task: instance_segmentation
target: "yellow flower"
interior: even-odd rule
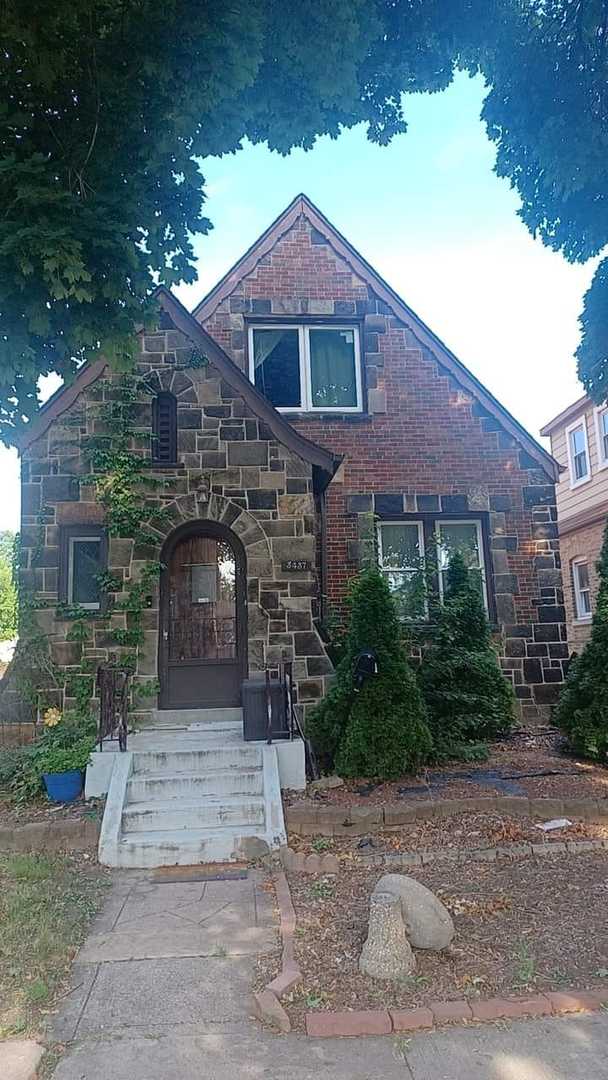
[[[43,716],[43,722],[46,727],[54,727],[58,725],[62,717],[61,711],[58,708],[52,707],[47,709]]]

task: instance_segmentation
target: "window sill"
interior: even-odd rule
[[[578,626],[578,625],[582,626],[591,624],[593,620],[593,615],[588,615],[590,616],[579,617],[573,618],[573,624]]]
[[[354,422],[369,421],[373,419],[372,414],[361,412],[331,412],[311,411],[287,410],[279,409],[280,414],[287,420],[304,420],[341,421]]]
[[[575,490],[583,486],[588,483],[592,480],[592,474],[590,474],[576,481],[570,483],[570,490]]]
[[[185,465],[181,462],[173,462],[155,461],[150,459],[145,461],[145,466],[155,471],[171,470],[174,471],[176,470],[185,471]]]

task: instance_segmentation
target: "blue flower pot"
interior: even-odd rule
[[[83,786],[83,774],[81,770],[71,770],[61,773],[43,773],[43,779],[49,799],[52,801],[60,803],[67,803],[75,801],[81,794]]]

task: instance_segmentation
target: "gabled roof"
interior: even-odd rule
[[[556,416],[545,424],[540,431],[541,435],[546,436],[550,435],[552,431],[559,427],[564,426],[568,421],[573,420],[590,406],[594,404],[590,398],[585,394],[563,410]]]
[[[321,474],[321,479],[328,483],[338,467],[340,459],[297,432],[257,389],[226,353],[169,290],[162,286],[155,291],[154,296],[175,327],[201,349],[232,389],[243,398],[257,417],[264,421],[276,439],[314,467]],[[108,366],[107,361],[102,358],[83,366],[70,384],[60,388],[41,408],[35,419],[29,424],[19,441],[19,449],[23,450],[46,433],[52,422],[70,408],[80,393],[99,379]]]
[[[398,319],[407,323],[420,341],[429,348],[437,360],[461,386],[474,396],[477,400],[527,452],[554,481],[558,481],[560,468],[556,461],[479,381],[423,321],[370,265],[311,201],[305,194],[299,194],[194,309],[193,316],[204,324],[213,314],[220,302],[232,293],[240,280],[250,274],[263,256],[270,252],[277,242],[294,224],[302,214],[318,232],[322,234],[335,253],[347,262],[353,271],[373,289],[374,293],[390,307]]]

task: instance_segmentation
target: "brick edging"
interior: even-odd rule
[[[432,1002],[429,1006],[406,1009],[392,1009],[306,1013],[306,1035],[312,1038],[346,1037],[394,1034],[430,1029],[451,1022],[491,1021],[501,1019],[564,1015],[570,1013],[597,1011],[608,1003],[608,988],[604,991],[578,990],[540,993],[526,998],[496,998],[469,1001],[465,999],[445,1002]]]
[[[265,986],[263,990],[253,994],[254,1010],[258,1018],[285,1032],[289,1032],[291,1028],[290,1020],[279,1000],[303,979],[295,958],[294,939],[296,924],[296,917],[286,876],[282,871],[272,875],[279,912],[282,949],[281,972]]]
[[[379,867],[400,868],[426,865],[432,862],[450,862],[454,865],[461,865],[471,862],[491,862],[501,858],[542,857],[557,854],[579,854],[591,851],[608,851],[608,840],[591,839],[576,841],[547,841],[543,843],[521,842],[506,843],[495,847],[477,848],[447,848],[416,852],[389,852],[359,856],[358,865],[366,867],[374,866]],[[317,873],[335,875],[343,869],[337,856],[332,854],[319,855],[315,854],[307,855],[284,846],[279,852],[280,861],[286,871],[300,873]]]
[[[311,803],[297,804],[285,808],[285,819],[288,831],[295,835],[354,836],[366,835],[423,820],[446,817],[465,812],[496,811],[529,817],[541,817],[545,819],[564,816],[602,823],[608,820],[608,799],[574,799],[550,797],[495,796],[454,799],[423,800],[376,806],[372,805],[315,805]]]
[[[101,818],[81,818],[47,822],[33,822],[18,826],[0,826],[0,852],[7,853],[37,851],[65,851],[82,850],[97,847],[101,825]]]

